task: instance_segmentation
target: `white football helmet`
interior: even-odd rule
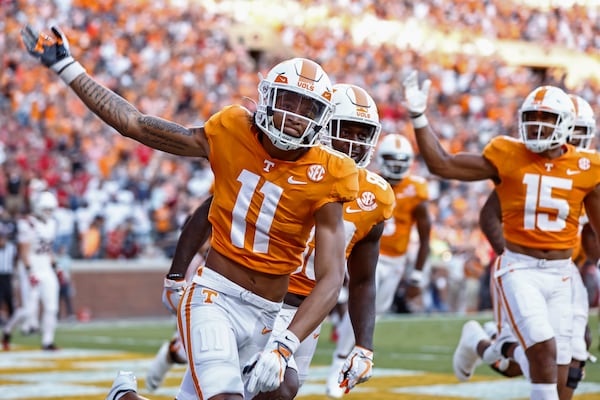
[[[40,218],[45,219],[51,218],[54,211],[58,205],[58,201],[55,195],[51,192],[45,191],[39,193],[31,199],[32,203],[31,208],[34,214]]]
[[[352,157],[359,167],[366,167],[370,161],[381,130],[377,107],[371,96],[363,89],[357,86],[348,84],[335,84],[333,88],[332,104],[336,107],[327,129],[323,131],[322,135],[324,143]]]
[[[376,160],[380,173],[384,178],[392,180],[401,180],[408,174],[414,158],[414,152],[411,143],[403,136],[399,134],[388,134],[380,141],[376,154]]]
[[[290,150],[318,145],[318,132],[329,123],[334,107],[331,101],[332,87],[330,80],[322,68],[316,62],[303,58],[294,58],[280,63],[270,70],[266,78],[262,78],[258,86],[259,96],[259,102],[255,116],[255,122],[259,129],[264,132],[275,146],[282,150]],[[294,127],[298,128],[299,123],[308,124],[298,136],[292,133]],[[281,122],[273,120],[275,115]]]
[[[58,206],[58,202],[56,196],[52,192],[46,191],[42,191],[32,199],[32,210],[34,214],[38,217],[42,219],[47,219],[51,218],[54,212]]]
[[[596,124],[593,110],[589,103],[584,99],[577,95],[570,94],[569,96],[571,99],[575,107],[575,127],[568,141],[578,148],[589,149],[593,138],[595,136]]]
[[[525,99],[519,111],[519,131],[522,139],[526,147],[531,151],[535,153],[539,153],[556,148],[566,143],[573,131],[575,118],[575,109],[573,103],[569,97],[562,89],[552,86],[541,86],[532,91]],[[555,118],[555,122],[540,121],[538,113],[554,114]],[[546,134],[544,128],[553,130],[551,134]]]

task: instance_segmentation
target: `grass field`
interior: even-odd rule
[[[115,321],[63,324],[58,329],[56,342],[61,347],[60,351],[51,353],[39,351],[39,336],[14,336],[14,350],[3,353],[0,359],[0,400],[13,399],[27,400],[48,399],[103,399],[118,369],[134,370],[140,382],[140,393],[148,395],[144,388],[144,378],[147,367],[160,344],[172,335],[175,326],[172,320],[145,321]],[[376,369],[373,379],[346,397],[350,399],[398,400],[411,399],[527,399],[527,383],[520,378],[510,379],[502,378],[486,366],[478,367],[475,377],[467,383],[460,384],[452,374],[451,359],[462,325],[468,318],[446,315],[427,316],[397,316],[384,318],[377,323],[375,341],[375,359]],[[334,345],[329,339],[331,326],[325,323],[311,371],[311,377],[302,390],[300,400],[324,400],[324,382]],[[575,398],[579,400],[600,399],[600,364],[587,364],[585,380]],[[184,368],[178,366],[170,372],[163,388],[150,395],[152,399],[173,399]],[[594,309],[589,321],[594,337],[592,352],[598,347],[598,320]],[[490,319],[490,315],[479,314],[471,318],[484,322]]]

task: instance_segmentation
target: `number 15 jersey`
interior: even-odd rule
[[[592,150],[582,150],[565,144],[565,152],[559,158],[549,159],[528,150],[522,142],[510,137],[502,136],[493,139],[483,150],[483,156],[497,168],[501,182],[495,186],[501,203],[504,235],[506,240],[527,247],[548,250],[561,250],[574,248],[578,241],[579,220],[585,196],[600,183],[600,155]]]

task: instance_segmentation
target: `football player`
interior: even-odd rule
[[[182,156],[208,158],[215,178],[215,190],[209,216],[212,227],[211,246],[204,267],[200,268],[179,303],[178,326],[188,358],[188,365],[177,398],[183,400],[215,397],[239,399],[279,388],[288,361],[299,345],[322,321],[336,302],[344,278],[344,254],[343,203],[355,199],[358,189],[357,165],[349,157],[319,146],[318,132],[330,122],[334,107],[331,101],[332,87],[327,75],[316,62],[302,58],[289,59],[274,66],[258,85],[258,110],[253,114],[240,105],[227,106],[213,116],[201,127],[187,128],[174,122],[142,113],[126,100],[93,79],[71,55],[67,39],[57,27],[52,27],[54,38],[39,33],[28,24],[20,33],[28,52],[55,72],[92,111],[121,134],[155,149]],[[284,332],[272,338],[270,333],[286,292],[290,275],[302,262],[302,255],[314,225],[317,250],[315,263],[316,285]],[[183,281],[184,275],[168,275],[168,285]]]
[[[495,282],[492,278],[492,295],[495,314],[502,326],[502,337],[496,337],[496,342],[491,342],[488,335],[476,321],[469,321],[464,325],[459,343],[453,356],[453,368],[458,379],[462,381],[469,379],[475,367],[482,359],[499,372],[508,376],[524,375],[529,379],[529,363],[515,336],[510,333],[510,326],[504,322],[498,295],[498,288],[494,287]],[[573,311],[572,358],[569,368],[567,380],[561,383],[566,386],[563,390],[563,397],[570,398],[584,374],[583,370],[589,355],[588,350],[591,343],[587,324],[589,312],[588,294],[577,265],[571,262],[572,276],[572,303]],[[480,212],[480,227],[496,253],[501,256],[506,245],[503,235],[501,207],[497,193],[493,191],[489,196]],[[579,149],[588,149],[595,134],[596,122],[590,105],[581,96],[569,95],[575,107],[576,119],[573,133],[567,142]],[[580,243],[592,243],[595,239],[591,230],[582,230]],[[495,349],[491,346],[495,344],[505,348]],[[509,361],[513,360],[517,362],[518,368]],[[498,353],[502,356],[499,360]],[[500,366],[506,366],[506,370]]]
[[[525,99],[518,113],[520,141],[504,135],[493,138],[481,153],[466,153],[450,154],[441,146],[429,124],[425,114],[431,81],[427,80],[420,86],[414,70],[404,81],[405,99],[421,154],[431,172],[444,178],[471,181],[489,179],[493,181],[501,204],[505,249],[496,262],[492,274],[500,295],[503,312],[525,353],[530,365],[531,398],[545,400],[567,399],[563,384],[568,378],[573,317],[571,306],[572,286],[571,254],[578,240],[579,218],[584,204],[592,227],[597,232],[600,228],[600,156],[594,151],[577,149],[566,144],[568,137],[572,134],[575,120],[575,108],[569,96],[558,87],[542,86],[534,89]]]
[[[370,161],[381,130],[377,108],[371,96],[363,89],[355,85],[339,84],[334,86],[332,101],[335,105],[335,112],[326,132],[322,136],[325,144],[353,159],[359,168],[359,195],[357,199],[344,204],[345,243],[349,284],[349,311],[355,330],[351,333],[357,337],[356,346],[350,348],[343,359],[346,363],[337,367],[335,379],[337,387],[343,391],[349,391],[357,384],[367,380],[371,377],[374,321],[375,287],[375,271],[384,219],[390,218],[393,202],[393,193],[390,186],[382,178],[366,169]],[[291,276],[287,293],[271,334],[277,335],[284,331],[315,286],[315,236],[310,239],[303,258],[304,262]],[[320,331],[320,324],[299,346],[288,366],[283,383],[276,391],[258,395],[255,399],[267,398],[290,399],[295,397],[299,388],[307,378],[309,366],[315,351]],[[184,265],[201,244],[192,242],[192,237],[205,236],[200,229],[205,229],[201,221],[203,217],[197,212],[184,228],[173,263]],[[177,295],[173,293],[171,297],[174,302]],[[201,228],[192,231],[192,225]]]
[[[12,331],[17,323],[24,319],[36,319],[40,304],[44,304],[41,325],[41,345],[43,350],[56,350],[57,348],[54,342],[59,306],[59,283],[54,256],[53,247],[57,232],[57,223],[52,215],[59,204],[53,192],[43,191],[33,197],[31,202],[32,214],[20,219],[17,224],[19,257],[24,269],[29,288],[26,299],[23,299],[23,309],[15,312],[3,329],[3,347],[8,350]]]
[[[373,332],[375,323],[376,271],[380,241],[386,219],[390,218],[394,201],[393,192],[389,184],[377,174],[366,169],[370,162],[381,130],[376,104],[365,90],[355,85],[337,84],[334,88],[333,102],[336,106],[334,115],[327,130],[323,135],[324,141],[334,149],[352,157],[359,168],[359,194],[357,199],[344,204],[345,243],[348,278],[348,301],[347,314],[352,342],[332,373],[334,384],[342,393],[347,393],[358,384],[366,381],[371,377],[373,361]],[[284,305],[277,319],[275,329],[281,331],[297,312],[298,308],[315,287],[315,242],[313,237],[306,250],[303,265],[292,274],[287,294],[284,299]],[[297,373],[300,386],[308,377],[308,370],[316,348],[320,330],[320,325],[302,343],[294,359],[296,366],[290,365],[289,374]],[[298,388],[290,384],[296,380],[292,378],[286,382],[289,389],[285,398],[292,398]]]
[[[412,146],[406,138],[398,134],[388,134],[382,139],[377,148],[375,158],[379,173],[392,187],[395,203],[392,217],[386,220],[382,234],[376,271],[376,298],[375,315],[381,315],[390,309],[399,283],[404,275],[406,267],[406,254],[411,228],[416,225],[420,242],[415,265],[408,278],[412,297],[418,295],[422,280],[423,268],[429,253],[429,244],[431,221],[427,207],[428,195],[427,183],[423,178],[409,174],[414,158]],[[353,325],[348,315],[344,315],[337,329],[338,337],[326,386],[326,392],[329,397],[341,398],[345,391],[337,383],[339,371],[355,345]]]

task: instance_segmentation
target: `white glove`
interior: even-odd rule
[[[409,286],[421,287],[421,286],[423,282],[424,275],[423,271],[415,269],[413,269],[411,273],[409,275],[407,282]]]
[[[355,346],[352,351],[347,357],[338,377],[338,382],[341,388],[346,388],[345,393],[347,393],[357,385],[366,381],[372,376],[373,360],[373,352],[365,348],[359,346]]]
[[[105,400],[118,400],[126,394],[132,392],[137,393],[137,381],[135,376],[133,372],[123,371],[119,371],[114,381],[110,391]]]
[[[187,283],[184,278],[177,280],[166,278],[164,280],[164,287],[162,297],[162,301],[165,306],[172,314],[177,315],[178,310],[178,306],[185,289]]]
[[[417,71],[412,71],[403,82],[404,89],[405,103],[411,118],[416,118],[425,113],[427,107],[427,103],[429,91],[432,82],[428,79],[424,81],[422,87],[419,88]]]
[[[296,335],[290,331],[288,329],[280,335],[269,340],[263,351],[254,355],[244,367],[243,371],[244,375],[249,374],[249,378],[246,384],[246,388],[250,393],[269,392],[278,388],[283,381],[286,368],[290,358],[300,345],[300,341]]]

